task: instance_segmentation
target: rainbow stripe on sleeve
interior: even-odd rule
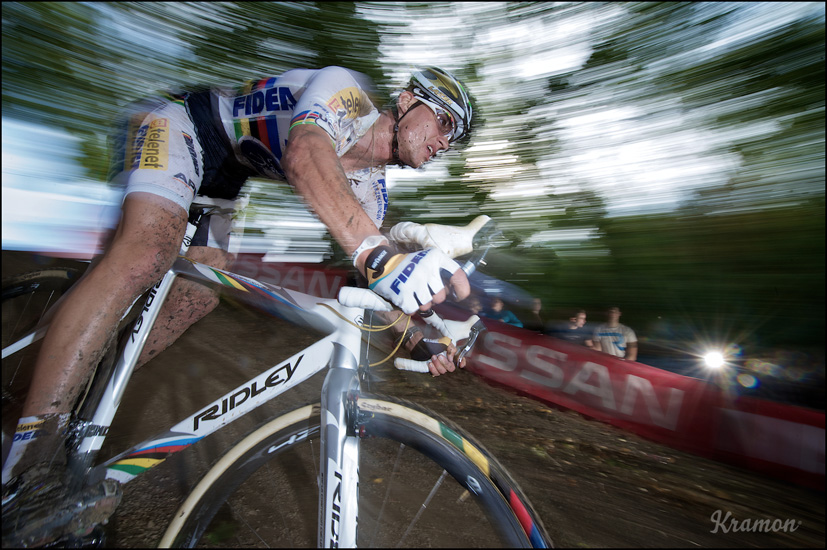
[[[319,118],[319,114],[318,113],[307,110],[293,117],[290,123],[290,130],[295,126],[305,124],[315,124]]]
[[[270,150],[279,161],[282,157],[282,152],[280,143],[277,116],[273,115],[267,115],[248,118],[243,118],[235,119],[233,123],[236,140],[240,140],[244,136],[251,136],[256,138]],[[244,95],[263,89],[272,87],[276,80],[275,76],[270,78],[254,81],[248,81],[241,91]]]

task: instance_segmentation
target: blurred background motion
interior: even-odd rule
[[[823,381],[825,144],[824,137],[824,3],[565,3],[246,3],[25,3],[3,2],[2,129],[2,249],[77,253],[96,248],[100,232],[116,224],[121,195],[107,184],[107,132],[121,107],[158,90],[202,83],[231,86],[293,68],[341,65],[370,74],[385,100],[404,83],[412,65],[435,64],[457,73],[475,95],[483,120],[467,149],[448,153],[425,168],[389,170],[391,205],[387,226],[402,220],[464,224],[482,212],[497,220],[509,244],[491,254],[486,271],[503,285],[488,284],[485,293],[505,295],[508,308],[525,315],[532,297],[542,299],[544,321],[569,318],[573,309],[586,309],[590,324],[604,321],[606,307],[617,304],[641,341],[641,361],[659,347],[699,354],[702,346],[725,346],[746,367],[799,382]],[[323,227],[286,185],[254,179],[241,252],[263,252],[282,260],[336,262],[342,257]]]

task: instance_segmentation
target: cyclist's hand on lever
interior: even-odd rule
[[[413,345],[410,351],[411,359],[415,361],[428,361],[429,372],[434,376],[438,376],[455,370],[454,357],[457,350],[450,338],[444,337],[438,339],[424,338],[420,330],[410,338]],[[461,358],[459,365],[461,369],[465,367],[465,359]]]
[[[458,299],[463,299],[470,294],[470,287],[466,274],[454,260],[436,248],[430,248],[410,253],[397,253],[387,245],[381,244],[370,249],[358,253],[354,263],[367,277],[370,289],[389,301],[407,314],[431,311],[432,305],[443,302],[446,298],[446,290],[442,275],[443,270],[450,274],[449,285]],[[449,343],[427,342],[423,344],[416,342],[416,355],[421,361],[431,351],[429,369],[434,376],[455,370],[453,362],[454,347]]]

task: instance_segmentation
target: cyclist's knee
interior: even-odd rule
[[[195,246],[189,248],[188,257],[193,260],[218,269],[229,269],[235,257],[225,250],[211,247]],[[191,292],[198,296],[198,310],[201,314],[199,318],[204,316],[213,310],[219,303],[219,296],[215,288],[206,286],[200,283],[192,282],[190,285]]]
[[[171,266],[177,255],[175,249],[171,250],[156,243],[125,243],[120,246],[113,246],[101,262],[97,269],[103,269],[105,276],[112,277],[114,281],[119,281],[130,294],[140,294],[158,281]]]
[[[161,315],[163,318],[160,322],[159,330],[169,333],[172,337],[169,342],[170,343],[191,326],[216,308],[220,300],[217,292],[198,282],[184,279],[178,278],[173,285]]]
[[[174,283],[172,295],[184,304],[187,310],[186,319],[191,324],[202,318],[212,311],[220,302],[218,293],[214,288],[198,282],[180,278]],[[232,262],[232,257],[227,251],[210,247],[194,246],[189,249],[187,256],[194,261],[219,269],[227,269]]]
[[[220,301],[217,292],[199,283],[192,281],[181,281],[180,291],[181,299],[190,314],[188,315],[190,324],[200,319],[216,308]]]

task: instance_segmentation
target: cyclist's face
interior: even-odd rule
[[[426,105],[416,100],[413,95],[408,92],[404,92],[400,97],[400,117],[405,116],[401,120],[397,137],[400,159],[409,166],[418,167],[435,157],[437,153],[448,149],[450,145],[448,139],[445,135],[445,122],[439,120],[437,113]]]

